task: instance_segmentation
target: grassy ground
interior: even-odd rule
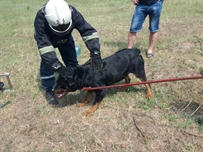
[[[0,51],[1,55],[0,62],[0,71],[6,71],[10,72],[10,78],[15,91],[0,93],[0,106],[9,101],[11,102],[0,110],[0,151],[5,152],[15,151],[20,152],[25,151],[56,152],[75,151],[80,152],[95,151],[136,152],[174,152],[178,151],[185,152],[198,152],[202,151],[203,126],[202,121],[203,114],[201,105],[203,100],[203,79],[165,83],[152,84],[153,98],[149,101],[144,98],[145,92],[145,86],[130,87],[127,92],[120,92],[116,89],[110,89],[107,96],[103,101],[98,110],[89,117],[83,117],[82,114],[89,107],[77,108],[75,104],[83,99],[85,92],[79,91],[70,94],[60,101],[60,106],[54,107],[48,105],[43,95],[39,78],[39,65],[40,59],[36,44],[33,38],[33,22],[36,12],[46,1],[35,0],[0,0]],[[196,0],[185,2],[185,0],[165,0],[161,20],[159,35],[154,51],[155,58],[146,59],[145,54],[148,44],[148,18],[146,21],[141,32],[138,35],[135,47],[141,48],[145,63],[146,72],[149,80],[154,80],[178,77],[186,77],[200,75],[199,69],[203,66],[203,21],[202,14],[203,0]],[[100,37],[102,57],[108,56],[117,51],[127,46],[127,36],[134,7],[130,1],[96,0],[87,1],[77,0],[79,1],[69,0],[68,2],[76,7],[84,16],[98,31]],[[78,59],[81,64],[89,59],[89,53],[76,30],[73,33],[77,45],[81,46],[82,52]],[[5,89],[9,88],[5,77],[0,77],[1,81],[5,82]],[[139,80],[133,79],[134,83]],[[198,111],[194,111],[199,107]]]

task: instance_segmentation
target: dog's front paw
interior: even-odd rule
[[[152,94],[146,94],[145,98],[146,96],[146,99],[150,100],[148,99],[152,98]]]
[[[84,116],[88,116],[89,115],[97,110],[100,103],[96,103],[96,104],[90,107],[84,114]]]
[[[91,113],[95,112],[97,108],[94,106],[93,106],[90,108],[85,112],[84,113],[83,115],[85,116],[89,116]]]
[[[85,113],[83,114],[86,118],[88,116],[93,112],[85,111],[87,112],[83,112]]]
[[[88,104],[84,103],[86,102],[80,102],[79,104],[78,102],[76,106],[78,107],[82,107]]]

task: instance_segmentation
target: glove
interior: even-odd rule
[[[91,68],[96,69],[102,69],[103,65],[103,61],[102,60],[99,52],[94,52],[94,54],[91,54]]]
[[[73,77],[74,72],[72,68],[68,67],[65,67],[62,63],[61,64],[59,60],[56,60],[56,61],[52,63],[52,68],[55,70],[53,71],[57,71],[64,79],[70,78],[74,78]]]

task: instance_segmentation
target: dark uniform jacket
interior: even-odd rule
[[[34,21],[34,25],[35,31],[34,37],[37,43],[37,45],[41,56],[49,65],[53,64],[50,62],[56,59],[57,59],[56,53],[54,48],[59,46],[66,42],[66,40],[70,37],[73,30],[74,29],[78,30],[78,31],[83,39],[84,42],[92,54],[94,50],[100,52],[100,48],[99,39],[97,33],[97,32],[83,17],[73,6],[69,5],[70,9],[72,13],[72,25],[69,30],[68,34],[64,36],[60,36],[56,35],[52,32],[46,19],[45,16],[44,12],[45,6],[38,11]]]

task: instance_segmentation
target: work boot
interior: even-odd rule
[[[4,84],[3,82],[0,82],[0,90],[3,88]]]
[[[58,105],[59,103],[53,92],[54,91],[46,91],[45,96],[45,97],[49,104],[54,105]]]

